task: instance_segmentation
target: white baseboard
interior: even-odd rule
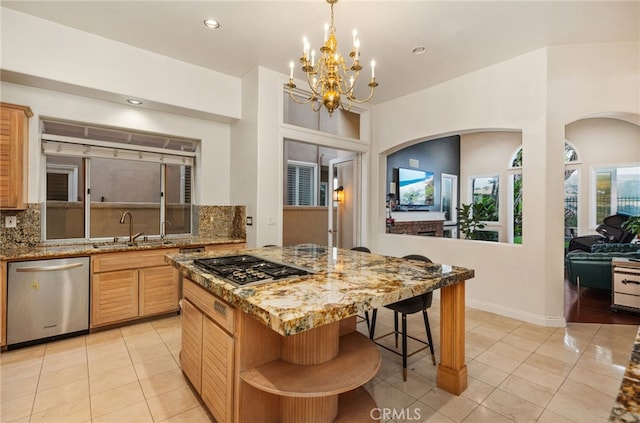
[[[525,312],[524,311],[495,304],[483,301],[466,298],[466,306],[472,308],[493,313],[502,316],[545,327],[566,327],[566,320],[564,316],[547,316]],[[440,298],[439,291],[434,291],[434,298]]]

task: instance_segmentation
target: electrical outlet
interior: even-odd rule
[[[5,216],[5,227],[8,228],[16,228],[17,224],[17,217],[15,216]]]

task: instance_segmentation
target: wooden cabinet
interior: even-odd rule
[[[139,269],[139,316],[147,316],[177,310],[178,285],[176,282],[175,270],[169,266],[156,267]]]
[[[612,292],[612,309],[617,310],[623,310],[636,312],[640,312],[640,262],[627,259],[628,258],[614,258],[612,261],[612,279],[613,283]]]
[[[139,294],[138,291],[138,270],[123,270],[121,271],[112,271],[93,275],[92,282],[92,302],[91,306],[92,312],[91,326],[94,327],[112,323],[124,320],[129,320],[138,317]]]
[[[188,299],[184,299],[182,303],[182,346],[180,355],[180,359],[182,370],[190,381],[197,392],[201,395],[202,361],[202,337],[203,315]]]
[[[183,371],[215,419],[220,423],[233,421],[234,364],[234,342],[233,331],[235,327],[235,309],[223,301],[188,279],[184,279],[183,293],[182,328],[182,348],[180,356],[180,360]]]
[[[232,336],[228,334],[219,326],[211,320],[205,317],[203,321],[202,364],[202,388],[201,395],[205,404],[218,422],[230,422],[233,408],[233,353],[234,341]]]
[[[164,262],[164,255],[178,251],[176,250],[161,249],[102,254],[92,256],[91,296],[91,328],[107,325],[153,315],[174,312],[178,310],[178,284],[177,271]]]
[[[29,107],[4,103],[0,103],[0,209],[25,209],[27,169],[26,163],[29,139],[28,120],[33,114]]]
[[[0,284],[1,282],[0,289],[0,347],[5,347],[7,342],[6,337],[6,311],[7,285],[7,262],[3,261],[0,261]]]

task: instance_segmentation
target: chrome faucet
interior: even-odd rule
[[[129,215],[129,242],[132,243],[134,242],[136,238],[137,238],[143,234],[142,232],[134,234],[133,233],[133,219],[132,215],[129,211],[125,211],[122,215],[119,222],[120,224],[124,224],[125,222],[125,217]]]
[[[172,224],[170,221],[166,220],[165,220],[161,222],[160,235],[161,240],[165,240],[164,239],[166,235],[166,225],[172,226]]]

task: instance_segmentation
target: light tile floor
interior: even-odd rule
[[[466,315],[466,359],[468,364],[469,388],[460,396],[452,395],[436,387],[436,371],[426,350],[409,358],[409,374],[407,383],[402,381],[401,357],[381,348],[383,360],[377,376],[366,385],[380,409],[372,412],[374,418],[387,422],[554,422],[606,422],[613,405],[638,327],[621,325],[571,324],[566,328],[545,328],[469,308]],[[179,367],[180,333],[180,317],[176,316],[3,353],[0,357],[1,403],[0,422],[209,422],[210,418],[191,391]],[[392,329],[392,313],[384,308],[378,312],[377,335]],[[435,303],[429,311],[437,358],[439,341],[439,309]],[[409,332],[426,338],[421,315],[409,316]],[[366,332],[365,323],[358,323],[359,331]],[[393,337],[386,337],[383,342],[393,343]]]

